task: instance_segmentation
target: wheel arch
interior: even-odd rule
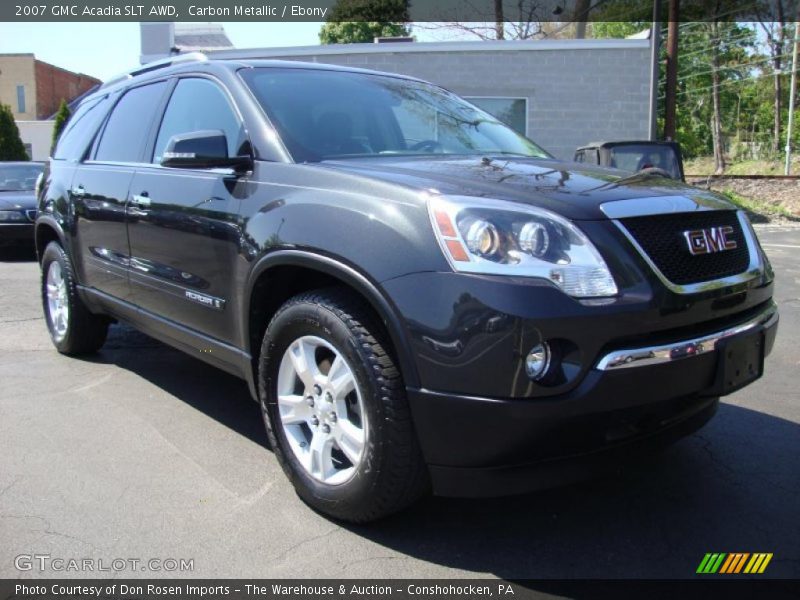
[[[54,218],[48,216],[44,216],[37,219],[35,227],[35,244],[38,261],[41,263],[43,253],[48,244],[53,241],[59,242],[66,252],[67,250],[66,239],[62,228]]]
[[[331,257],[304,250],[277,250],[261,258],[250,271],[242,313],[247,350],[251,358],[252,386],[250,391],[255,391],[258,359],[262,337],[267,325],[277,309],[287,300],[298,293],[332,285],[345,286],[364,299],[383,325],[392,345],[392,349],[407,386],[419,387],[418,374],[405,330],[396,309],[392,303],[373,281],[355,268]],[[278,289],[266,289],[268,283],[276,281]],[[300,275],[304,279],[299,282]]]

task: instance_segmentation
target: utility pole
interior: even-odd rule
[[[651,79],[650,102],[650,116],[649,139],[653,141],[657,139],[657,103],[658,95],[660,40],[660,0],[654,0],[653,5],[653,20],[651,30],[651,64],[652,70]]]
[[[669,0],[669,6],[667,48],[665,103],[664,137],[668,140],[676,140],[676,111],[677,89],[678,53],[679,17],[679,0]]]
[[[795,102],[798,66],[798,46],[800,46],[800,8],[798,8],[798,15],[796,16],[795,29],[793,48],[792,71],[791,75],[789,111],[785,151],[786,155],[785,162],[785,175],[790,175],[791,166],[792,137],[794,120]]]
[[[586,27],[588,18],[587,16],[590,9],[590,0],[576,0],[573,16],[575,23],[575,39],[584,39],[586,36]]]

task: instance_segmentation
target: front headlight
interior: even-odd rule
[[[617,294],[618,290],[610,271],[598,251],[585,235],[571,222],[547,210],[504,201],[470,197],[429,195],[428,207],[435,234],[448,261],[455,271],[474,273],[542,278],[552,282],[570,296],[582,298],[612,296]]]
[[[16,211],[0,211],[0,223],[8,223],[23,222],[28,221],[26,217],[22,212]]]

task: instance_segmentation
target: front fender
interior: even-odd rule
[[[408,337],[397,308],[382,288],[354,267],[332,257],[304,250],[285,249],[273,251],[262,257],[253,265],[247,282],[245,298],[251,298],[255,284],[259,277],[272,268],[289,266],[300,267],[315,270],[340,280],[362,296],[379,316],[387,330],[396,353],[406,386],[419,387],[419,380]],[[242,320],[245,332],[249,330],[250,309],[248,301],[242,305]]]

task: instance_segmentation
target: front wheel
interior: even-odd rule
[[[42,255],[42,274],[41,289],[44,315],[52,342],[59,352],[70,355],[88,354],[96,351],[105,343],[109,322],[106,317],[92,314],[83,303],[78,294],[71,262],[67,254],[57,242],[50,242]]]
[[[260,396],[269,438],[278,460],[303,500],[317,510],[339,519],[355,522],[371,521],[404,508],[422,495],[427,488],[427,471],[422,459],[411,420],[401,376],[388,351],[388,341],[361,300],[344,290],[332,289],[299,295],[285,303],[271,321],[263,339],[259,369]]]

